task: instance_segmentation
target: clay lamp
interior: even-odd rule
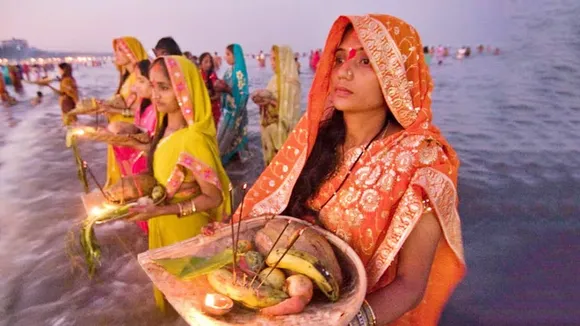
[[[232,310],[234,304],[232,299],[224,295],[216,293],[207,293],[204,300],[203,309],[204,312],[215,316],[220,316],[226,314]]]

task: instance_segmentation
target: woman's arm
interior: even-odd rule
[[[407,312],[415,308],[421,301],[424,295],[437,246],[442,236],[442,231],[439,223],[433,211],[426,213],[422,216],[404,244],[400,252],[397,274],[395,280],[386,287],[371,294],[366,298],[377,318],[377,325],[384,325],[397,319]]]
[[[60,90],[49,84],[45,85],[47,86],[51,89],[56,93],[59,95],[63,95],[64,93]]]
[[[197,212],[207,211],[218,207],[223,201],[222,191],[213,184],[205,181],[196,175],[194,177],[196,181],[200,187],[201,191],[200,195],[191,200],[185,201],[183,204],[184,209],[188,209],[192,207],[191,202],[195,208]]]
[[[222,203],[223,199],[221,190],[212,184],[201,180],[201,178],[194,176],[196,181],[200,187],[202,193],[193,199],[173,204],[161,206],[147,205],[149,206],[138,206],[131,209],[131,213],[136,213],[138,214],[129,219],[130,221],[147,220],[156,216],[169,215],[176,215],[180,218],[182,213],[190,212],[191,213],[184,216],[190,215],[195,212],[203,212],[217,207]]]

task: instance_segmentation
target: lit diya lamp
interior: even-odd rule
[[[94,133],[95,131],[95,129],[90,127],[78,127],[80,128],[75,128],[70,132],[74,135],[78,136],[82,136],[86,134]]]
[[[203,307],[203,311],[208,314],[216,316],[221,316],[231,311],[234,305],[233,300],[226,296],[221,294],[215,293],[207,293],[204,302]]]

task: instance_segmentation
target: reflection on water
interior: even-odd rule
[[[460,174],[460,212],[463,219],[468,275],[451,300],[442,320],[443,325],[558,325],[580,323],[577,307],[580,297],[573,289],[574,271],[580,270],[577,256],[579,227],[577,197],[572,196],[580,179],[580,160],[578,126],[580,122],[580,71],[578,63],[580,23],[576,19],[580,14],[580,6],[573,0],[532,7],[517,1],[511,3],[514,14],[511,46],[499,57],[485,55],[432,67],[436,85],[433,104],[435,120],[459,153],[462,163]],[[71,151],[64,146],[64,135],[55,96],[45,96],[44,103],[36,108],[24,103],[10,109],[1,109],[0,132],[0,294],[0,325],[183,325],[179,318],[161,316],[154,307],[151,284],[136,262],[136,254],[146,250],[147,240],[136,226],[120,222],[96,227],[103,252],[103,263],[95,279],[89,280],[80,267],[82,262],[70,257],[67,250],[67,233],[82,218],[81,187],[77,179]],[[257,108],[251,105],[249,130],[253,159],[247,164],[233,163],[227,169],[235,183],[252,182],[262,169]],[[108,97],[115,89],[117,73],[110,67],[79,69],[75,74],[85,96]],[[84,157],[102,180],[104,171],[105,145],[83,142],[81,149]],[[272,72],[249,63],[252,88],[265,86]],[[302,74],[303,90],[309,90],[312,75]],[[37,87],[28,85],[26,94],[33,95]],[[549,20],[550,24],[539,24],[537,20]]]

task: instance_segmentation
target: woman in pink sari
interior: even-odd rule
[[[149,72],[150,62],[148,59],[138,62],[135,70],[136,80],[133,87],[140,103],[138,108],[135,112],[135,127],[140,129],[144,132],[147,132],[152,138],[155,133],[157,125],[157,113],[151,101],[152,91],[152,87],[149,78]],[[147,158],[146,154],[149,150],[149,144],[143,144],[136,141],[129,146],[117,146],[113,147],[114,153],[122,175],[123,176],[147,173]],[[146,232],[148,231],[147,222],[137,222],[140,227]]]

